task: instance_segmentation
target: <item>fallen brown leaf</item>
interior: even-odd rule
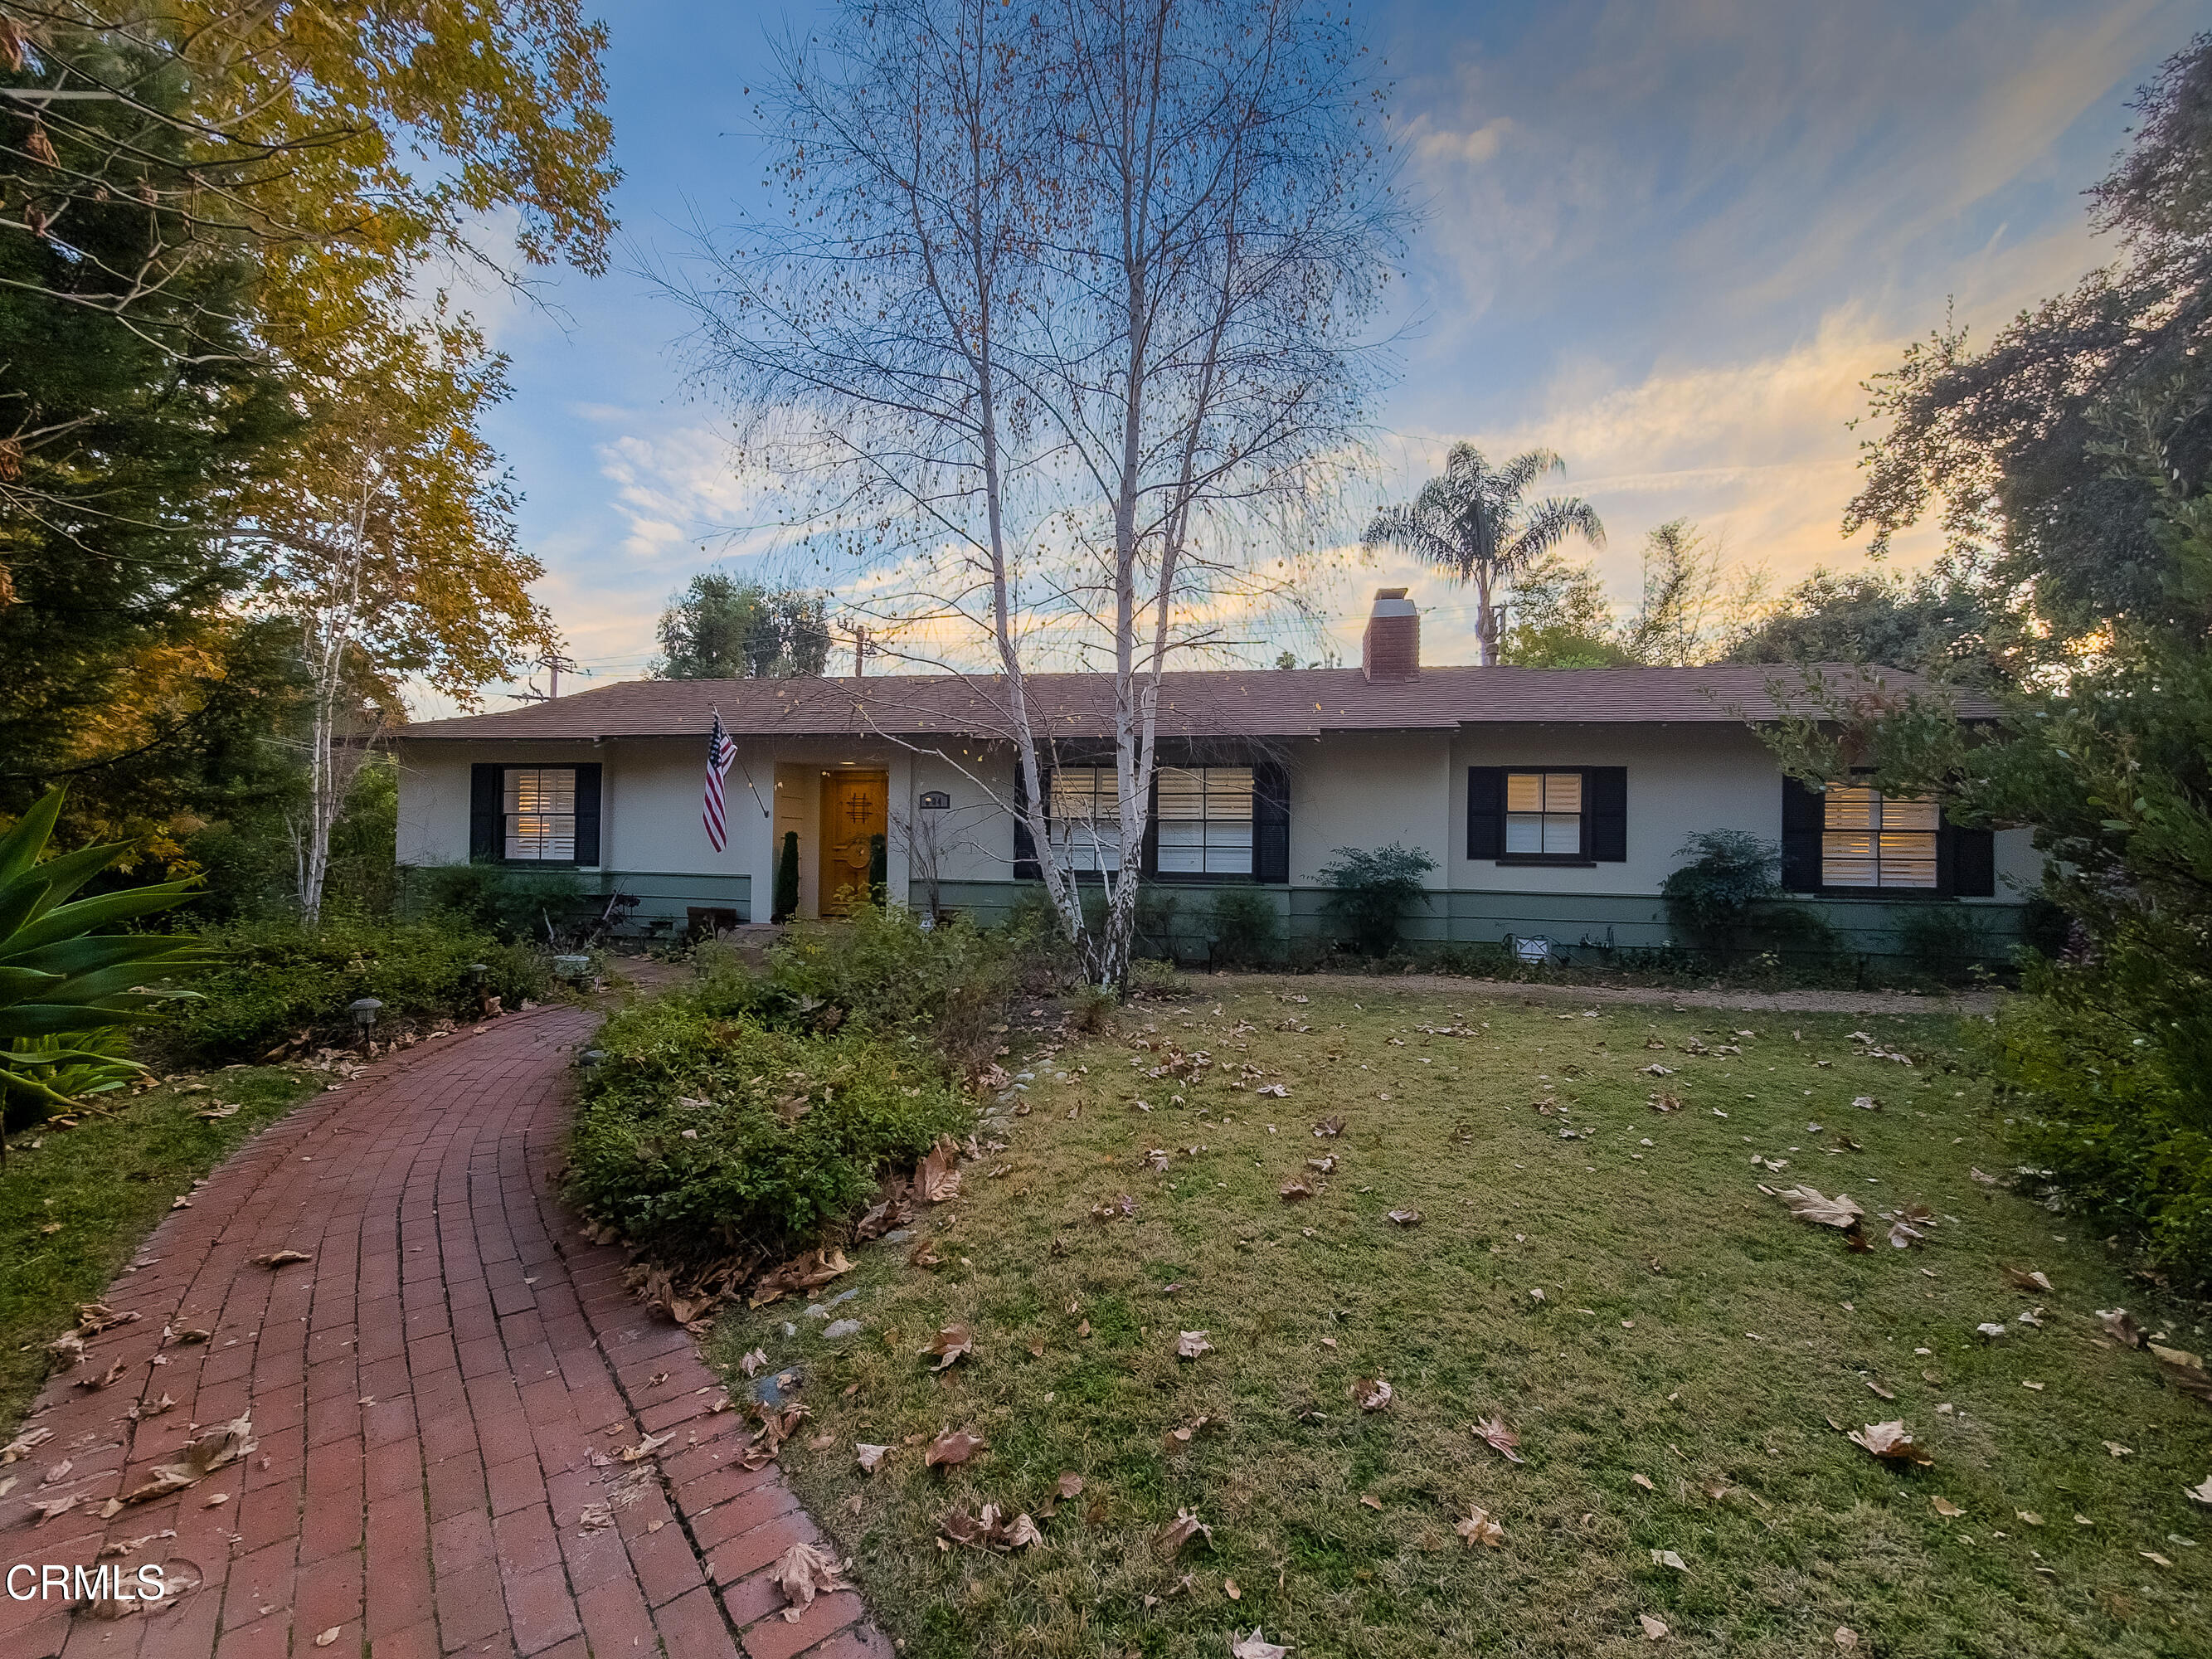
[[[1312,1196],[1312,1189],[1302,1180],[1294,1178],[1283,1183],[1279,1189],[1279,1195],[1285,1201],[1294,1201]]]
[[[1241,1637],[1233,1625],[1229,1638],[1231,1659],[1283,1659],[1290,1650],[1288,1645],[1270,1643],[1263,1638],[1260,1626]]]
[[[1817,1224],[1849,1230],[1858,1225],[1865,1212],[1848,1195],[1839,1194],[1832,1199],[1825,1197],[1816,1189],[1806,1186],[1784,1190],[1778,1194],[1789,1204],[1794,1217]]]
[[[918,1352],[918,1357],[936,1356],[938,1362],[934,1369],[942,1371],[972,1352],[973,1343],[970,1328],[963,1322],[942,1327],[929,1344]]]
[[[1925,1449],[1917,1444],[1901,1420],[1894,1420],[1850,1431],[1846,1437],[1881,1459],[1923,1467],[1932,1466],[1933,1459]]]
[[[2208,1403],[2212,1403],[2212,1377],[2200,1355],[2150,1342],[2146,1345],[2168,1382],[2185,1393]]]
[[[1422,1218],[1420,1212],[1417,1210],[1405,1208],[1392,1210],[1387,1212],[1387,1219],[1402,1227],[1410,1227],[1419,1224]]]
[[[916,1196],[926,1204],[944,1203],[959,1195],[961,1177],[958,1164],[958,1146],[951,1135],[942,1136],[916,1166],[913,1184]]]
[[[750,1306],[756,1309],[774,1303],[784,1295],[813,1289],[853,1270],[853,1265],[840,1249],[817,1249],[788,1261],[760,1279],[749,1299]]]
[[[1516,1450],[1520,1443],[1518,1436],[1508,1428],[1501,1413],[1495,1413],[1490,1419],[1477,1422],[1472,1431],[1513,1463],[1521,1463],[1524,1461]]]
[[[2146,1340],[2145,1333],[2124,1309],[2097,1310],[2097,1316],[2106,1334],[2125,1347],[2132,1349],[2142,1346]]]
[[[988,1442],[970,1431],[962,1430],[947,1431],[931,1442],[925,1456],[925,1467],[929,1468],[958,1466],[969,1461],[976,1452],[988,1448]]]
[[[1491,1548],[1503,1547],[1503,1528],[1485,1509],[1473,1506],[1468,1517],[1455,1523],[1454,1529],[1471,1548],[1479,1543]]]
[[[1154,1536],[1155,1551],[1172,1560],[1194,1536],[1203,1535],[1210,1545],[1212,1537],[1211,1528],[1189,1511],[1179,1509],[1176,1517],[1162,1527]]]
[[[293,1249],[283,1249],[253,1258],[254,1263],[272,1269],[292,1263],[311,1261],[313,1258],[313,1254]]]
[[[826,1548],[800,1541],[793,1545],[776,1562],[770,1573],[771,1580],[781,1589],[788,1604],[781,1615],[787,1622],[796,1622],[819,1592],[834,1592],[847,1588],[839,1578],[836,1558]]]
[[[1654,1641],[1663,1639],[1669,1634],[1669,1627],[1662,1620],[1650,1614],[1638,1614],[1638,1620],[1645,1639]]]
[[[940,1521],[940,1533],[953,1542],[967,1547],[1005,1553],[1042,1541],[1042,1534],[1030,1516],[1024,1513],[1009,1519],[997,1504],[987,1503],[976,1516],[958,1510],[948,1512]]]
[[[2005,1278],[2014,1287],[2025,1291],[2053,1292],[2054,1287],[2042,1271],[2027,1270],[2007,1265],[2002,1269]]]
[[[1205,1353],[1213,1351],[1213,1346],[1207,1339],[1207,1331],[1181,1331],[1176,1348],[1177,1357],[1186,1359],[1196,1359]]]
[[[1354,1380],[1352,1389],[1352,1396],[1364,1412],[1379,1412],[1388,1408],[1393,1399],[1393,1389],[1386,1380],[1377,1377]]]
[[[258,1446],[252,1437],[250,1412],[229,1422],[209,1430],[186,1443],[176,1462],[154,1468],[147,1482],[127,1495],[125,1501],[137,1503],[162,1497],[191,1486],[217,1468],[251,1455]]]

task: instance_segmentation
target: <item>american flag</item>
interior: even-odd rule
[[[714,711],[704,785],[702,819],[711,847],[718,852],[725,849],[726,841],[724,787],[724,779],[737,757],[734,744],[721,723],[718,709]]]

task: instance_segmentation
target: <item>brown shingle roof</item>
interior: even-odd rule
[[[1794,684],[1796,670],[1759,664],[1692,668],[1568,669],[1428,667],[1417,680],[1369,684],[1357,669],[1211,671],[1168,673],[1162,683],[1159,728],[1165,737],[1304,737],[1330,732],[1455,728],[1462,724],[1730,722],[1776,711],[1769,684]],[[422,722],[401,733],[407,739],[517,740],[704,735],[716,706],[733,735],[866,735],[1004,737],[1010,730],[1001,678],[939,676],[808,679],[645,680],[613,684],[502,712]],[[1030,703],[1058,737],[1110,737],[1114,686],[1110,675],[1060,673],[1030,677]],[[1823,672],[1898,692],[1923,684],[1914,674],[1828,664]]]

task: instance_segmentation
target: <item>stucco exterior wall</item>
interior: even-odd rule
[[[1737,726],[1716,725],[1494,726],[1445,732],[1346,732],[1277,745],[1291,778],[1291,883],[1268,890],[1294,935],[1327,933],[1319,872],[1340,847],[1372,848],[1395,842],[1430,854],[1431,903],[1407,918],[1407,937],[1436,941],[1494,941],[1508,933],[1544,933],[1566,944],[1661,945],[1671,937],[1658,891],[1689,834],[1729,827],[1779,840],[1782,775],[1754,734]],[[799,832],[802,916],[819,914],[816,826],[823,776],[848,767],[887,773],[890,825],[887,878],[893,901],[915,903],[929,838],[943,904],[990,918],[1013,902],[1012,847],[1012,751],[981,746],[944,760],[881,739],[744,740],[726,784],[728,846],[716,854],[699,822],[704,742],[672,738],[584,742],[402,743],[398,857],[404,866],[466,861],[471,765],[598,763],[603,769],[602,866],[583,874],[601,890],[639,894],[638,918],[681,922],[689,906],[734,908],[744,920],[768,921],[782,833]],[[1627,769],[1627,860],[1581,867],[1509,866],[1467,859],[1467,768],[1483,765],[1621,766]],[[1997,896],[1972,900],[1996,933],[2009,933],[2020,899],[2039,881],[2039,860],[2024,829],[1996,835]],[[1886,954],[1916,900],[1818,900],[1837,925]],[[1161,883],[1178,914],[1176,930],[1202,949],[1209,889]],[[924,815],[916,803],[922,790],[943,790],[951,805]]]
[[[1292,886],[1313,884],[1340,847],[1373,849],[1395,843],[1428,853],[1438,866],[1427,878],[1430,886],[1442,890],[1449,884],[1449,736],[1437,732],[1335,733],[1286,746],[1285,756],[1290,780],[1290,875]]]

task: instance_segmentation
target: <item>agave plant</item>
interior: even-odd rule
[[[58,787],[44,797],[0,841],[0,1156],[4,1156],[4,1125],[26,1107],[34,1118],[76,1105],[82,1095],[106,1091],[145,1070],[122,1054],[119,1028],[155,1021],[157,1005],[180,994],[143,989],[145,981],[204,964],[210,957],[198,938],[156,933],[99,933],[94,930],[169,909],[190,896],[192,883],[179,880],[72,901],[71,895],[127,851],[127,844],[100,845],[41,862],[65,793]]]

